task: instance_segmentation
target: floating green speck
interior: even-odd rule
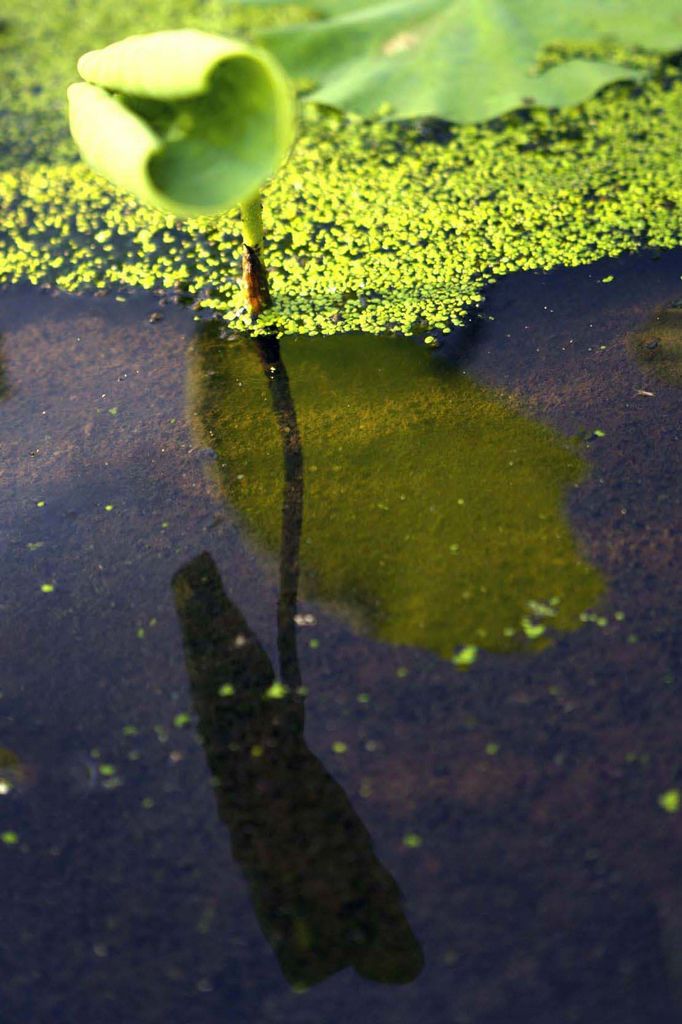
[[[535,600],[531,600],[526,604],[530,612],[537,617],[556,617],[556,607],[549,603],[546,604]]]
[[[523,618],[520,624],[524,634],[528,639],[533,640],[537,639],[544,635],[547,629],[546,625],[539,623],[533,623],[529,618]]]
[[[666,791],[661,794],[658,799],[659,806],[667,813],[672,814],[679,812],[681,801],[681,795],[679,789],[674,788]]]
[[[289,690],[281,681],[275,680],[265,692],[263,696],[267,699],[274,699],[276,700],[285,698]]]
[[[116,770],[115,766],[109,763],[103,763],[98,766],[98,770],[101,775],[107,777],[111,777],[116,774]]]
[[[332,749],[334,753],[339,754],[343,754],[347,752],[348,748],[347,744],[342,741],[336,741],[332,743]]]
[[[221,685],[218,691],[218,695],[221,697],[230,697],[235,695],[235,689],[233,685],[229,683]]]
[[[0,833],[0,838],[5,845],[17,845],[19,842],[19,836],[17,832],[11,830],[7,830]]]
[[[467,667],[472,665],[477,660],[478,654],[478,647],[475,645],[467,645],[452,656],[452,663],[458,667]]]
[[[416,833],[411,832],[404,835],[402,842],[406,847],[414,849],[421,847],[423,843],[422,837]]]
[[[43,583],[40,587],[42,593],[48,594],[54,592],[55,588],[54,584],[50,583]]]
[[[176,728],[183,728],[191,723],[191,717],[187,712],[182,712],[175,715],[173,719],[173,723]]]
[[[490,742],[485,745],[485,751],[486,755],[490,756],[494,756],[498,754],[500,750],[500,744],[496,742]]]

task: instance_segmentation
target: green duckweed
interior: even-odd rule
[[[462,321],[494,279],[515,271],[579,265],[644,246],[672,247],[682,242],[682,188],[678,171],[682,150],[682,73],[676,67],[640,53],[632,60],[656,74],[642,85],[616,84],[580,107],[559,113],[539,109],[511,115],[491,124],[434,131],[432,123],[374,124],[307,106],[295,151],[265,193],[266,252],[277,307],[259,321],[258,330],[315,335],[347,331],[411,333],[420,329],[443,330]],[[274,9],[232,7],[217,0],[165,0],[144,11],[80,0],[77,19],[65,0],[57,0],[48,8],[30,0],[16,11],[2,40],[1,95],[11,97],[4,107],[0,184],[0,282],[52,283],[65,290],[183,288],[195,298],[197,306],[242,327],[250,326],[239,290],[240,232],[237,211],[216,220],[177,221],[116,194],[78,161],[67,136],[63,93],[74,72],[76,55],[127,33],[188,24],[225,32],[245,32],[276,16],[282,23],[301,15],[301,5],[278,5]]]
[[[265,692],[263,696],[267,699],[279,700],[285,698],[289,692],[287,687],[276,679]]]
[[[668,813],[673,814],[678,813],[681,805],[681,797],[679,789],[669,789],[661,794],[658,799],[658,803],[662,810]]]

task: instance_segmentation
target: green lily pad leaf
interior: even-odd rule
[[[551,631],[580,629],[580,613],[594,604],[604,588],[600,573],[583,559],[561,506],[566,493],[583,476],[585,465],[576,445],[545,426],[521,415],[514,401],[483,387],[414,344],[397,338],[339,335],[329,338],[295,338],[281,346],[303,444],[303,523],[300,551],[302,596],[331,602],[360,629],[388,643],[420,646],[448,658],[458,649],[508,651],[548,644],[548,635],[529,639],[522,627],[534,609],[552,603]],[[227,498],[241,513],[249,531],[265,550],[278,557],[282,535],[283,451],[269,389],[253,343],[231,343],[204,335],[194,349],[190,391],[202,439],[218,452],[217,467]]]
[[[602,60],[590,52],[596,45],[628,47],[669,54],[682,47],[682,10],[678,0],[598,0],[421,0],[318,0],[312,5],[322,17],[298,25],[259,32],[256,37],[274,51],[294,78],[315,85],[309,99],[372,117],[379,112],[396,119],[431,116],[458,122],[483,121],[530,104],[554,107],[576,105],[610,82],[641,77],[641,72],[622,63],[623,53]],[[550,46],[563,48],[563,60],[544,70],[538,63]],[[588,54],[584,60],[575,51],[581,49]]]
[[[190,29],[133,36],[82,56],[77,67],[84,81],[68,87],[70,131],[85,161],[114,184],[136,196],[142,202],[181,217],[216,214],[230,209],[251,196],[280,165],[294,138],[294,106],[291,87],[280,65],[265,51],[244,42]]]

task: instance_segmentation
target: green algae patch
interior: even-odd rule
[[[655,377],[666,383],[682,387],[682,299],[660,309],[644,326],[630,335],[627,341],[629,352],[647,374]]]
[[[388,124],[344,117],[311,105],[304,108],[298,141],[287,164],[264,191],[266,256],[276,307],[259,320],[258,331],[292,334],[442,330],[462,321],[494,279],[515,271],[578,265],[646,246],[672,247],[682,242],[682,186],[678,171],[682,157],[682,71],[648,55],[619,53],[617,58],[656,75],[642,86],[615,85],[582,106],[559,113],[540,109],[508,116],[489,125],[440,126],[430,123]],[[77,18],[64,0],[47,7],[31,0],[14,11],[7,33],[0,37],[0,93],[3,97],[0,171],[0,282],[50,283],[66,290],[183,287],[198,304],[237,327],[251,327],[239,286],[241,238],[237,211],[213,220],[178,221],[117,194],[79,162],[68,134],[64,96],[79,53],[129,33],[184,26],[237,35],[299,20],[307,5],[241,8],[213,0],[167,0],[144,10],[79,0]]]
[[[356,335],[317,339],[295,338],[282,345],[303,448],[303,528],[300,547],[302,594],[331,603],[357,627],[388,643],[421,646],[449,658],[455,649],[522,650],[537,646],[523,626],[543,622],[542,633],[580,628],[580,614],[597,600],[604,586],[598,572],[582,559],[561,507],[567,491],[582,478],[585,466],[573,442],[520,415],[511,399],[484,388],[409,341],[393,338]],[[268,384],[254,348],[244,341],[224,342],[206,331],[195,344],[191,374],[191,399],[199,435],[219,454],[215,465],[228,500],[239,510],[252,536],[273,554],[279,552],[282,523],[283,462],[281,438],[272,409]]]

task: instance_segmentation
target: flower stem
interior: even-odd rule
[[[253,318],[257,318],[264,309],[270,307],[272,303],[266,269],[262,261],[263,232],[262,219],[262,205],[260,192],[250,199],[242,203],[240,207],[242,220],[243,246],[242,263],[242,283],[247,304]]]

